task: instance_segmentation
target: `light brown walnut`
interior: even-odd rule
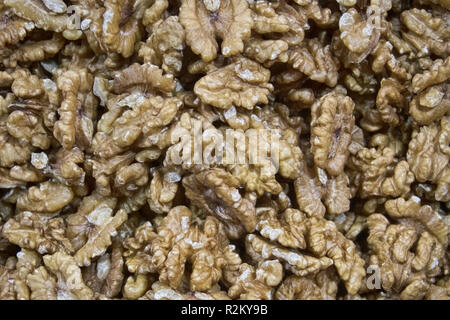
[[[329,45],[323,46],[317,38],[305,40],[301,45],[290,50],[288,54],[289,55],[288,62],[293,68],[302,72],[312,80],[325,84],[330,87],[334,87],[337,83],[338,77],[339,62],[331,52],[331,49]]]
[[[241,196],[238,188],[239,184],[238,180],[229,173],[221,169],[211,169],[200,173],[185,177],[183,180],[183,185],[186,190],[186,195],[191,202],[204,210],[209,214],[216,217],[224,223],[226,227],[227,235],[232,238],[239,238],[246,232],[251,232],[255,229],[256,221],[256,213],[253,203]]]
[[[60,118],[54,125],[54,135],[65,149],[70,149],[76,145],[83,150],[89,147],[92,141],[96,116],[97,99],[91,91],[93,83],[93,76],[85,69],[79,70],[70,70],[62,74],[58,79],[58,87],[62,92],[63,100],[58,111]]]
[[[317,166],[326,170],[331,175],[336,176],[342,173],[348,156],[348,148],[351,142],[351,135],[354,124],[354,119],[353,112],[354,104],[351,98],[337,93],[333,92],[324,96],[311,107],[312,120],[311,123],[311,148],[314,155],[314,161]]]
[[[194,87],[194,91],[204,103],[210,104],[218,108],[227,109],[233,106],[239,106],[248,109],[252,109],[257,103],[268,103],[268,96],[274,87],[269,83],[270,71],[252,60],[245,58],[238,58],[235,62],[211,72],[196,82]]]
[[[416,179],[420,182],[424,182],[429,181],[438,185],[435,194],[435,199],[439,201],[448,201],[449,197],[449,164],[450,154],[448,146],[450,125],[450,121],[449,116],[442,118],[440,125],[434,123],[428,126],[424,126],[417,130],[413,131],[411,139],[408,146],[408,151],[406,155],[407,160]]]
[[[45,218],[37,214],[25,211],[10,219],[2,226],[2,234],[9,241],[26,249],[35,250],[42,254],[58,252],[59,251],[72,253],[73,249],[70,242],[65,235],[65,226],[63,218]]]
[[[216,58],[218,49],[218,44],[216,38],[222,39],[221,49],[221,53],[227,57],[235,55],[243,51],[244,46],[243,40],[249,39],[253,23],[250,10],[247,1],[241,0],[187,0],[182,2],[180,9],[179,18],[186,31],[186,42],[191,48],[193,52],[200,55],[204,61],[208,62]]]
[[[152,34],[140,48],[138,53],[145,63],[149,62],[162,68],[165,72],[177,75],[181,70],[183,62],[183,50],[185,46],[185,32],[182,26],[179,22],[177,16],[172,16],[164,20],[160,20],[152,26],[153,30]]]
[[[430,13],[423,9],[414,8],[414,9],[403,11],[401,14],[401,20],[408,30],[407,32],[402,32],[402,36],[415,50],[418,56],[423,56],[433,54],[437,55],[441,57],[445,57],[450,53],[449,40],[449,27],[444,20],[439,17],[435,17]]]

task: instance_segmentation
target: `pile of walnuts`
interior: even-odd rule
[[[450,2],[446,0],[103,0],[0,0],[0,299],[450,299],[449,229],[450,223]],[[279,160],[251,163],[248,150],[244,162],[174,162],[180,145],[171,138],[176,131],[193,129],[200,122],[202,130],[218,134],[230,131],[244,133],[257,129],[278,131]],[[200,140],[201,149],[210,150],[214,142],[204,136]]]

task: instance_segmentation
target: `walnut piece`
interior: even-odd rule
[[[311,121],[311,148],[314,155],[314,161],[317,166],[326,170],[331,175],[336,176],[343,172],[348,155],[348,150],[351,140],[351,135],[354,124],[354,119],[353,112],[354,104],[350,97],[339,94],[333,92],[324,96],[311,107],[312,120]]]
[[[227,57],[238,54],[243,51],[244,46],[243,41],[249,38],[253,24],[251,14],[247,1],[243,0],[187,0],[182,2],[180,9],[179,18],[186,31],[186,41],[194,53],[199,54],[206,63],[216,58],[218,47],[216,37],[222,39],[221,50],[222,54]]]
[[[233,106],[239,106],[248,109],[252,109],[257,103],[268,103],[268,96],[273,89],[272,85],[268,83],[270,76],[270,71],[253,61],[245,58],[238,58],[235,62],[224,67],[211,72],[196,82],[194,91],[204,103],[210,104],[218,108],[227,109]]]
[[[232,238],[239,238],[246,232],[251,232],[255,229],[256,221],[256,215],[253,203],[241,196],[238,188],[239,184],[238,180],[227,172],[221,169],[213,169],[183,178],[183,185],[186,190],[186,195],[192,203],[206,211],[209,214],[216,217],[225,223],[228,236]]]

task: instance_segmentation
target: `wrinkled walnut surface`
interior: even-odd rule
[[[292,300],[415,299],[450,299],[449,233],[450,229],[450,5],[448,0],[329,0],[0,0],[0,300],[100,300],[104,299],[159,300],[260,299]],[[254,147],[267,149],[266,157],[255,159]],[[186,139],[197,130],[201,133],[192,140]],[[254,140],[254,132],[269,132]],[[229,132],[233,145],[223,139]]]

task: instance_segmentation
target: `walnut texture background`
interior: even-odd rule
[[[449,229],[450,224],[450,1],[446,0],[91,0],[0,0],[0,299],[150,299],[450,299]],[[177,163],[172,159],[181,146],[170,138],[181,130],[191,130],[198,125],[214,135],[230,131],[243,134],[259,129],[278,132],[279,159],[252,163],[248,140],[236,148],[245,148],[244,162]],[[213,140],[203,137],[199,142],[201,151],[212,150]],[[274,143],[273,136],[262,143]]]

